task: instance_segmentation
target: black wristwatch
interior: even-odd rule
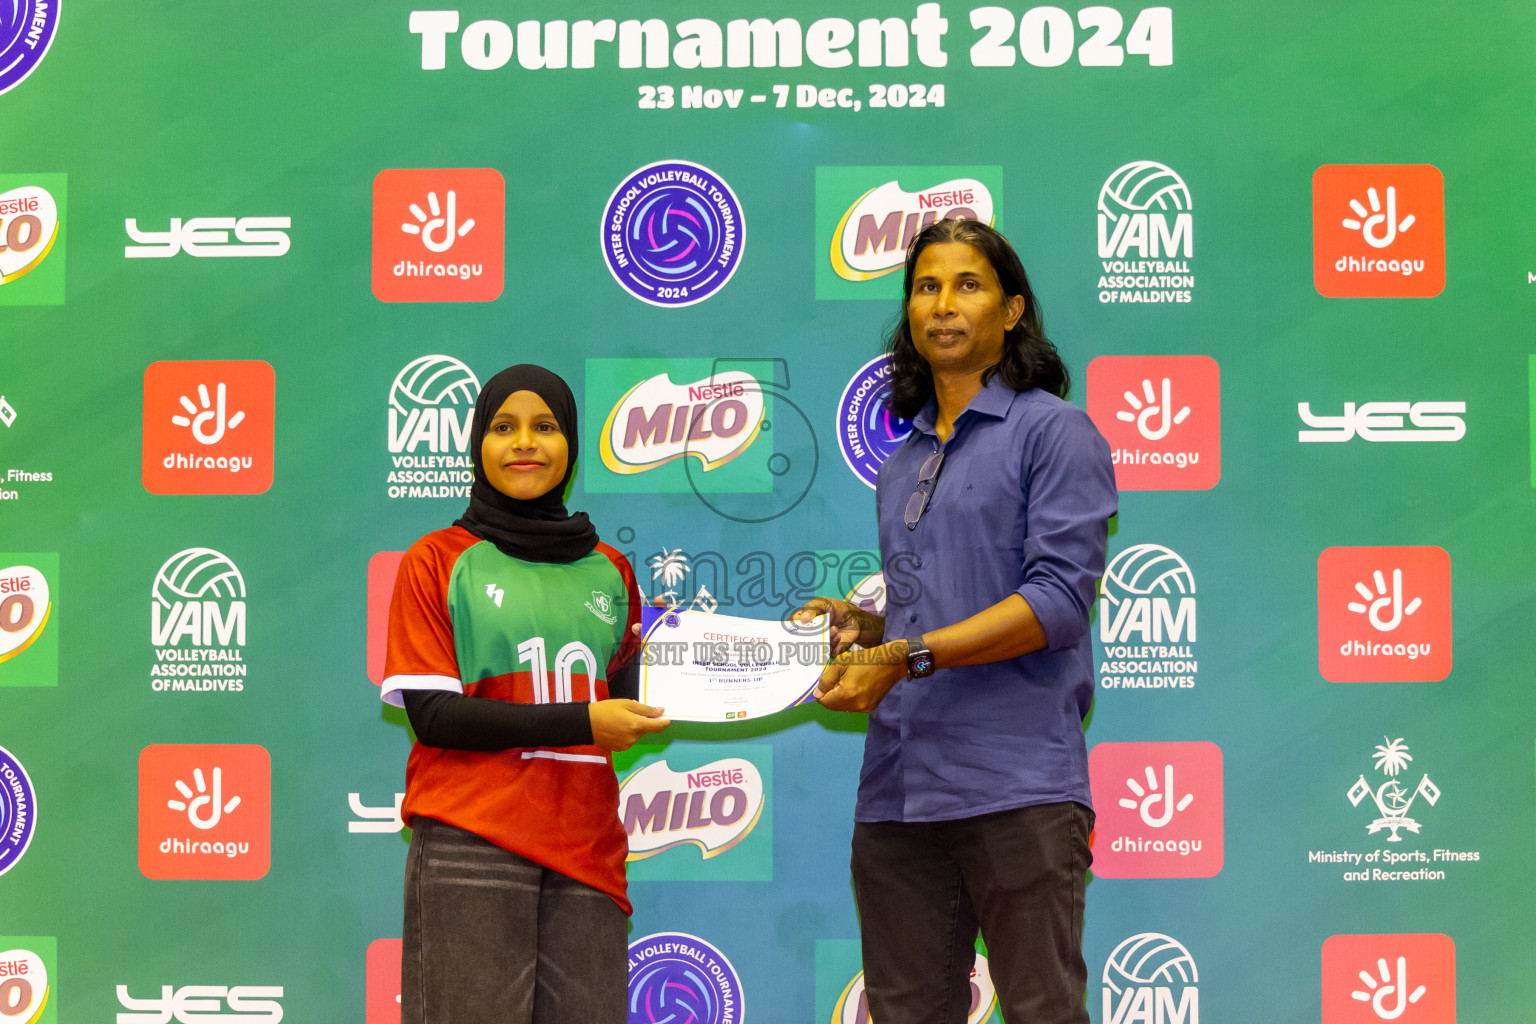
[[[926,678],[934,673],[936,666],[933,655],[924,641],[923,636],[907,640],[907,654],[906,659],[909,678]]]

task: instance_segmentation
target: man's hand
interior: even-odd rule
[[[824,670],[816,688],[816,699],[829,710],[867,713],[873,711],[893,686],[907,675],[905,640],[868,649],[839,655]]]
[[[834,657],[841,655],[856,643],[868,647],[880,642],[884,622],[877,617],[861,611],[847,601],[825,597],[815,597],[790,615],[790,621],[798,623],[808,623],[817,616],[826,615],[830,621],[829,638],[832,646],[831,653]]]
[[[611,751],[625,751],[644,735],[659,732],[668,727],[672,721],[663,717],[664,709],[653,707],[629,699],[611,699],[588,704],[589,716],[595,745]]]

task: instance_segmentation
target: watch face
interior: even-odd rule
[[[934,663],[930,654],[923,653],[912,656],[909,660],[909,674],[914,677],[925,677],[931,675],[934,670]]]

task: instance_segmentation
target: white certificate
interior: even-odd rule
[[[680,609],[644,608],[642,622],[645,649],[642,655],[640,702],[665,709],[667,718],[682,721],[721,722],[760,718],[812,700],[814,688],[829,655],[829,619],[823,615],[806,624],[759,620]]]

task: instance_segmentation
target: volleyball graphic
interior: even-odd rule
[[[1129,987],[1160,985],[1174,987],[1198,983],[1198,971],[1189,951],[1173,938],[1159,933],[1141,933],[1125,939],[1112,951],[1104,967],[1103,986],[1116,996]]]
[[[175,600],[245,598],[246,590],[242,575],[232,561],[221,553],[209,548],[197,547],[183,550],[167,560],[157,573],[152,588],[152,595],[155,601],[163,607],[169,608]]]
[[[1196,593],[1192,574],[1183,559],[1170,549],[1162,545],[1146,543],[1131,546],[1120,552],[1108,565],[1103,579],[1102,594],[1112,605],[1127,597],[1158,595],[1188,595]]]
[[[1097,208],[1113,222],[1126,213],[1152,211],[1187,211],[1192,209],[1192,200],[1188,187],[1180,176],[1170,168],[1158,162],[1144,160],[1131,162],[1119,168],[1108,177],[1101,189]]]
[[[408,414],[411,409],[443,405],[472,407],[478,396],[480,384],[473,372],[461,361],[445,355],[429,355],[417,358],[405,366],[396,377],[390,389],[390,404],[402,413]]]
[[[628,1020],[634,1024],[735,1024],[744,1019],[745,1002],[739,975],[721,951],[700,937],[682,933],[656,933],[629,944]]]

